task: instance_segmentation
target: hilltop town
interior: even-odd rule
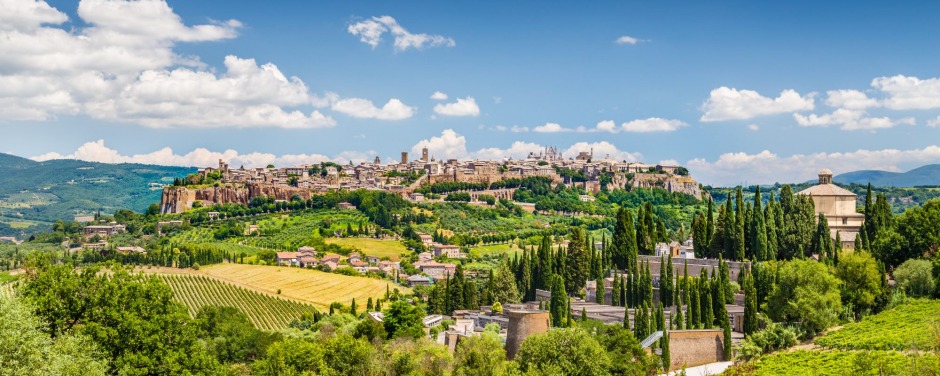
[[[581,187],[588,193],[596,193],[604,189],[661,188],[669,192],[683,193],[702,200],[704,192],[685,167],[680,166],[621,161],[595,157],[592,151],[582,151],[578,155],[566,158],[552,146],[539,153],[530,153],[527,158],[520,160],[436,160],[424,147],[419,159],[409,159],[409,152],[402,152],[400,161],[384,164],[377,156],[374,161],[343,165],[331,162],[287,167],[232,168],[222,159],[217,167],[206,167],[164,189],[161,204],[161,213],[180,213],[199,205],[230,203],[247,203],[252,197],[261,196],[273,197],[278,200],[288,200],[295,195],[307,200],[313,194],[339,190],[382,190],[397,193],[414,202],[419,202],[428,198],[420,187],[438,183],[468,183],[456,190],[470,192],[473,202],[484,194],[500,198],[512,198],[516,188],[509,184],[492,184],[534,177],[545,177],[551,180],[553,186],[559,184]]]

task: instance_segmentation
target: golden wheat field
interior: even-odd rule
[[[206,275],[250,289],[276,295],[280,289],[280,296],[312,304],[318,308],[325,309],[334,301],[348,306],[355,297],[358,306],[363,307],[369,298],[377,299],[384,297],[387,285],[392,291],[397,286],[390,281],[361,277],[355,277],[328,273],[307,269],[288,267],[235,264],[219,264],[201,268],[197,273]],[[400,290],[410,292],[408,288],[398,287]]]

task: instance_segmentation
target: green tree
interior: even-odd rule
[[[496,269],[493,274],[492,285],[493,300],[504,303],[518,303],[520,300],[520,295],[517,287],[515,278],[509,267],[505,263],[501,263]]]
[[[31,268],[22,290],[23,296],[37,307],[36,313],[47,325],[48,332],[56,338],[62,335],[81,334],[98,344],[103,352],[109,355],[109,372],[135,375],[157,373],[214,373],[219,365],[198,342],[195,329],[185,307],[173,300],[172,290],[155,277],[129,273],[128,269],[115,266],[106,271],[93,267],[85,267],[80,273],[66,264]]]
[[[549,306],[551,321],[553,327],[562,327],[566,326],[567,317],[569,313],[568,310],[568,297],[566,292],[563,278],[558,275],[554,275],[549,278],[551,298]]]
[[[32,311],[28,304],[19,299],[0,294],[0,350],[0,376],[63,375],[106,375],[107,365],[105,357],[96,344],[84,336],[70,334],[58,336],[55,340],[42,330],[43,323]]]
[[[611,366],[611,362],[607,352],[596,340],[582,329],[573,328],[569,329],[552,330],[544,333],[531,336],[523,342],[515,359],[523,373],[581,376],[607,375]]]
[[[198,330],[199,337],[204,340],[209,352],[221,363],[246,363],[259,358],[265,353],[267,346],[279,339],[280,335],[263,332],[255,328],[246,314],[232,307],[204,306],[197,313],[195,317],[195,325]]]
[[[416,339],[424,336],[422,319],[423,320],[425,313],[421,308],[410,304],[402,300],[396,300],[390,304],[388,308],[384,313],[383,325],[389,339],[399,337],[408,337]]]
[[[806,334],[808,338],[837,323],[839,314],[842,310],[840,291],[841,281],[829,272],[829,268],[824,264],[809,260],[796,259],[786,263],[780,267],[777,283],[769,299],[768,306],[768,312],[773,320],[785,322],[791,322],[799,324]]]
[[[458,343],[455,352],[455,357],[454,374],[458,376],[494,376],[507,374],[513,367],[513,363],[507,361],[506,352],[503,345],[497,336],[489,335],[478,335],[464,338]]]
[[[816,231],[812,240],[811,246],[812,252],[817,255],[820,261],[829,262],[833,258],[831,254],[833,250],[833,248],[831,236],[827,218],[822,212],[818,216]]]
[[[898,285],[910,296],[919,297],[928,296],[933,292],[936,285],[932,272],[933,267],[930,261],[918,259],[910,259],[901,264],[893,273]]]
[[[566,264],[567,268],[564,272],[566,289],[569,295],[574,295],[585,286],[586,281],[588,277],[590,255],[589,255],[585,246],[586,241],[584,231],[579,227],[575,227],[571,229],[569,236],[569,243],[566,258]]]
[[[743,287],[745,295],[745,307],[743,328],[746,335],[750,335],[758,330],[758,315],[757,292],[755,286],[754,279],[750,271],[744,270],[743,272]]]
[[[866,251],[845,252],[840,258],[840,262],[836,265],[835,274],[842,282],[842,299],[845,306],[852,307],[856,316],[865,311],[876,307],[877,298],[882,295],[882,288],[881,277],[876,260]]]
[[[751,248],[751,254],[755,260],[769,260],[771,256],[768,251],[767,229],[765,224],[760,191],[760,187],[758,186],[755,193],[753,214],[751,224],[751,228],[750,232],[751,236],[750,244]]]

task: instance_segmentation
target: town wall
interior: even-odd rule
[[[704,330],[688,330],[668,331],[671,362],[671,369],[681,369],[721,361],[723,361],[723,331],[719,329],[708,329]]]

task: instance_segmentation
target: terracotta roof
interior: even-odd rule
[[[834,184],[819,184],[798,192],[798,194],[804,195],[823,196],[851,196],[855,198],[856,194],[850,191],[840,187]]]

